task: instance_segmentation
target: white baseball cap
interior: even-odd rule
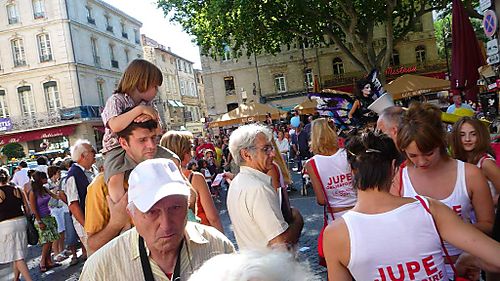
[[[129,177],[128,198],[129,203],[133,202],[136,207],[143,213],[148,211],[152,206],[165,197],[172,195],[179,195],[190,196],[190,190],[175,163],[171,160],[163,158],[145,160],[137,165],[132,171]]]

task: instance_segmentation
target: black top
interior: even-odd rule
[[[10,185],[0,186],[0,195],[4,195],[5,199],[0,203],[0,222],[6,220],[21,216],[23,216],[22,206],[23,204],[21,190],[19,190],[15,187]],[[19,197],[14,194],[17,193]],[[1,199],[4,196],[0,196]]]

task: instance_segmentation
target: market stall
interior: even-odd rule
[[[422,95],[427,93],[441,91],[450,89],[450,81],[446,80],[416,75],[406,74],[392,81],[383,87],[384,89],[391,94],[394,100],[398,100]]]
[[[237,108],[226,113],[221,116],[214,121],[210,122],[209,127],[213,128],[216,127],[222,127],[232,125],[243,124],[251,122],[265,121],[268,114],[271,114],[271,118],[274,120],[284,118],[286,114],[286,112],[265,104],[255,103],[254,102],[247,104],[240,104]]]

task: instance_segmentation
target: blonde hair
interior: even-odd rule
[[[173,152],[178,155],[182,163],[182,161],[186,153],[191,153],[191,148],[193,137],[192,133],[185,131],[167,131],[162,137],[160,141],[160,145],[171,150]]]
[[[320,118],[313,121],[311,127],[310,147],[312,152],[316,154],[328,156],[332,150],[338,149],[338,137],[335,131],[330,124],[329,120],[325,118]]]
[[[163,77],[160,69],[150,62],[146,60],[142,59],[135,59],[128,65],[123,74],[121,78],[115,93],[125,93],[130,94],[136,89],[140,92],[146,92],[150,87],[157,86],[161,86],[163,81]]]

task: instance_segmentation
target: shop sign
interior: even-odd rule
[[[13,127],[12,122],[10,118],[0,118],[0,131],[8,131],[12,129]]]
[[[498,26],[496,25],[498,24],[496,15],[495,11],[491,10],[487,10],[484,12],[483,25],[483,29],[486,35],[486,36],[491,37],[495,34]]]
[[[404,74],[413,73],[417,72],[417,66],[412,66],[408,67],[404,67],[394,68],[390,67],[386,69],[385,74],[388,75],[397,75]]]
[[[491,0],[480,0],[480,11],[482,12],[491,7]]]
[[[58,127],[46,129],[30,131],[21,133],[5,134],[0,136],[0,145],[4,145],[8,143],[19,142],[24,142],[49,138],[63,136],[68,136],[74,133],[76,127],[74,124],[69,126]]]

